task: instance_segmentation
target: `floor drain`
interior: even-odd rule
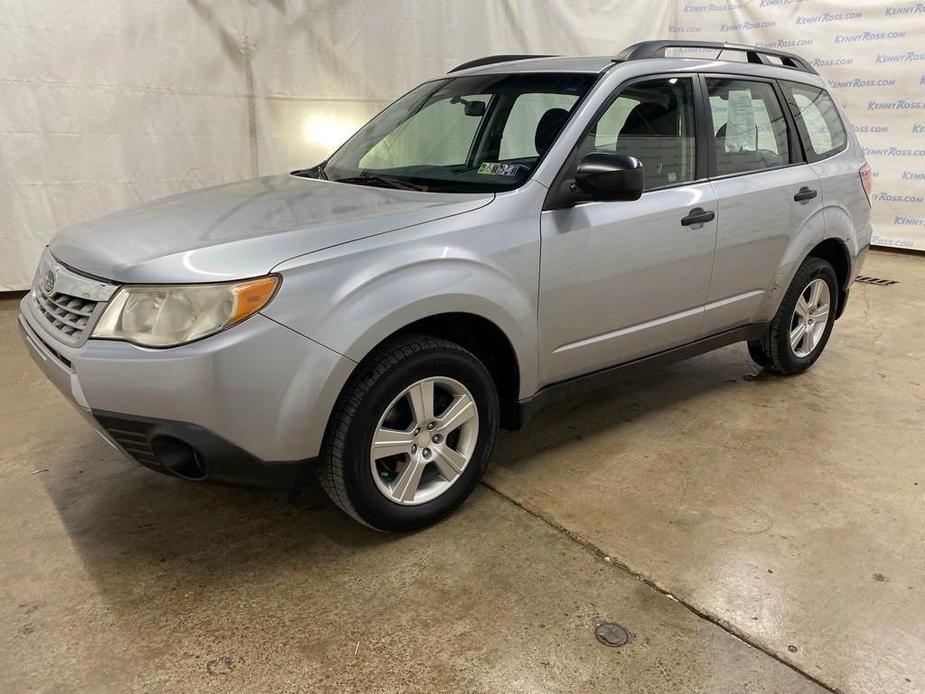
[[[626,645],[631,639],[631,634],[624,628],[617,624],[604,622],[598,625],[595,629],[595,636],[599,642],[607,646],[614,647],[618,647]]]
[[[867,276],[857,276],[856,281],[858,282],[880,286],[891,286],[897,284],[898,281]]]

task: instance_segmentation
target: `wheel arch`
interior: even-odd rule
[[[495,321],[481,314],[463,310],[453,310],[429,314],[410,321],[386,334],[380,334],[374,342],[365,339],[364,354],[353,371],[358,373],[381,346],[399,337],[410,335],[424,335],[445,339],[458,344],[474,354],[487,368],[497,388],[501,407],[501,424],[506,428],[515,428],[519,426],[517,402],[520,396],[523,377],[523,362],[507,332]]]
[[[845,243],[840,238],[830,237],[822,241],[812,248],[806,256],[823,259],[830,263],[835,271],[839,286],[838,304],[836,312],[836,319],[840,317],[846,304],[847,292],[852,279],[851,274],[851,261],[849,251]]]

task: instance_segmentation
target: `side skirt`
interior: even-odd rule
[[[650,368],[666,365],[693,357],[737,342],[761,339],[768,331],[768,323],[743,326],[709,336],[684,345],[546,386],[532,396],[514,403],[509,421],[511,429],[520,429],[540,410],[550,405],[569,399],[574,396],[610,386],[625,376]]]

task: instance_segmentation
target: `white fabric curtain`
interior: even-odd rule
[[[846,84],[837,91],[856,121],[878,175],[874,186],[886,195],[920,199],[877,202],[877,231],[880,242],[925,248],[925,134],[913,134],[913,125],[925,123],[925,104],[908,106],[924,93],[922,44],[925,13],[889,14],[890,5],[871,2],[849,12],[836,2],[772,0],[729,2],[625,0],[207,0],[81,0],[0,0],[0,228],[0,290],[27,288],[41,248],[57,229],[153,198],[185,190],[307,166],[317,162],[383,106],[409,88],[468,59],[495,53],[611,54],[638,40],[665,37],[774,42],[798,41],[794,49],[827,62],[819,71]],[[902,37],[838,39],[861,31],[903,33]],[[852,80],[887,79],[893,83],[869,88],[854,88]],[[868,100],[886,105],[868,111]]]

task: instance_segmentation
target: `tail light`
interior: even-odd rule
[[[872,186],[872,170],[869,164],[865,163],[859,170],[859,174],[862,186],[867,196],[868,201],[870,204],[870,198]]]

